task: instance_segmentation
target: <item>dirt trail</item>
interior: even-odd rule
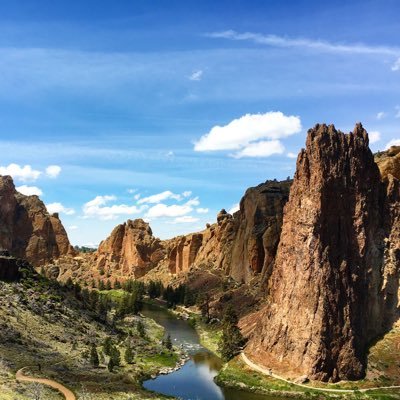
[[[391,386],[368,388],[355,390],[347,389],[338,389],[324,388],[320,388],[298,383],[296,383],[285,378],[272,372],[270,369],[262,367],[254,363],[242,352],[241,355],[242,360],[252,369],[266,375],[270,376],[274,378],[285,382],[289,384],[304,388],[308,390],[312,390],[325,392],[342,393],[366,392],[380,390],[400,389],[400,386]]]
[[[23,375],[23,370],[28,367],[24,367],[17,371],[16,376],[17,381],[24,382],[35,382],[40,383],[53,388],[59,391],[65,398],[65,400],[77,400],[76,397],[73,392],[61,384],[53,380],[42,378],[37,378]]]

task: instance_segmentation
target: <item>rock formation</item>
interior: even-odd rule
[[[106,271],[110,274],[123,278],[140,278],[157,265],[160,260],[164,257],[165,253],[161,241],[152,235],[152,231],[149,225],[141,219],[133,220],[128,220],[126,223],[118,225],[107,239],[100,243],[98,250],[94,256],[95,263],[97,271]]]
[[[0,247],[9,251],[12,255],[26,260],[36,267],[40,266],[54,259],[67,254],[73,255],[74,251],[70,244],[65,230],[57,215],[50,215],[47,210],[43,202],[36,196],[26,196],[16,191],[12,178],[9,176],[0,176]]]
[[[357,379],[364,375],[367,344],[386,330],[398,313],[398,297],[400,252],[399,181],[391,175],[386,176],[386,183],[381,182],[380,174],[368,145],[368,135],[359,123],[353,132],[346,135],[331,126],[319,125],[308,131],[306,146],[298,156],[296,173],[284,213],[281,237],[274,266],[268,284],[267,305],[257,316],[256,327],[249,341],[246,351],[256,362],[290,375],[307,375],[314,379],[324,380]]]
[[[191,268],[214,268],[222,270],[229,276],[233,277],[237,282],[248,282],[256,276],[260,276],[263,271],[268,274],[274,259],[279,241],[284,206],[288,198],[291,180],[281,181],[268,181],[256,187],[248,189],[240,203],[240,209],[233,216],[222,209],[217,216],[217,223],[207,227],[204,231],[179,237],[166,242],[168,265],[171,272],[175,274],[186,272]]]
[[[375,153],[375,161],[379,168],[382,178],[385,179],[390,175],[394,176],[395,178],[400,179],[400,146],[392,146],[387,151]]]

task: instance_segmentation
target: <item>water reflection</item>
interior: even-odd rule
[[[221,388],[215,384],[214,379],[223,365],[221,359],[200,345],[198,336],[195,330],[185,321],[180,320],[164,309],[159,307],[146,305],[143,313],[154,320],[159,324],[163,326],[170,335],[175,345],[183,346],[188,352],[190,359],[182,368],[167,375],[161,375],[153,379],[145,381],[143,385],[146,389],[167,395],[176,397],[183,400],[271,400],[275,398],[267,396],[254,394],[233,389]]]

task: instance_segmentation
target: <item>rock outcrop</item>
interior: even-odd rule
[[[69,242],[67,234],[62,224],[57,215],[50,215],[47,210],[43,202],[36,196],[26,196],[16,191],[12,178],[9,176],[0,176],[0,247],[9,251],[12,255],[26,260],[36,267],[46,264],[54,259],[67,254],[73,255],[74,251]]]
[[[157,265],[160,260],[164,258],[165,251],[161,241],[152,235],[152,231],[149,225],[141,219],[133,220],[128,220],[126,223],[118,225],[107,239],[100,243],[98,250],[94,255],[94,260],[97,271],[105,272],[109,275],[117,276],[123,279],[130,278],[140,278]]]
[[[400,180],[400,146],[392,146],[387,150],[383,152],[378,152],[375,156],[375,161],[378,166],[383,180],[387,179],[388,175],[391,175]]]
[[[368,343],[386,330],[398,315],[398,298],[400,259],[399,181],[391,175],[383,183],[372,153],[369,149],[367,133],[359,123],[351,134],[343,134],[332,126],[318,125],[308,132],[306,147],[298,156],[296,173],[284,213],[281,237],[271,276],[268,283],[267,304],[263,310],[257,314],[256,327],[251,336],[246,351],[256,362],[286,374],[297,376],[304,375],[320,380],[358,379],[363,377]]]
[[[191,268],[202,268],[206,267],[220,269],[239,282],[248,282],[256,276],[260,276],[264,272],[268,275],[276,253],[281,230],[284,206],[288,199],[291,180],[281,181],[269,181],[247,190],[240,203],[240,209],[232,215],[223,210],[217,215],[217,223],[207,227],[204,231],[176,238],[168,241],[166,245],[170,272],[175,273],[186,272]]]

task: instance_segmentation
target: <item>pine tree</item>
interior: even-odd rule
[[[127,364],[132,364],[134,359],[134,355],[132,349],[130,345],[128,345],[125,351],[124,358]]]
[[[146,336],[146,333],[144,325],[142,322],[143,321],[139,321],[137,325],[137,330],[139,335],[143,338]]]
[[[105,289],[108,290],[108,291],[112,289],[110,280],[108,279],[106,282],[106,284]]]
[[[100,291],[104,291],[105,289],[105,285],[103,280],[99,280],[99,282],[98,287]]]
[[[238,321],[238,318],[235,312],[231,306],[228,306],[224,314],[223,321],[223,334],[219,344],[219,350],[221,354],[224,361],[228,361],[238,354],[240,353],[241,349],[245,342],[245,341],[237,325]]]
[[[172,342],[170,334],[168,334],[168,335],[165,342],[165,346],[168,350],[172,350]]]
[[[113,361],[114,366],[120,366],[121,362],[121,357],[120,352],[117,348],[116,346],[112,346],[111,351],[110,357]]]
[[[110,356],[111,354],[111,350],[113,346],[112,341],[110,337],[107,337],[104,342],[103,345],[103,351],[105,355]]]
[[[107,365],[109,372],[113,372],[115,365],[112,357],[111,356],[108,363],[108,367]]]
[[[91,350],[90,353],[90,364],[93,366],[91,367],[97,368],[99,365],[99,358],[95,344],[92,344]]]

